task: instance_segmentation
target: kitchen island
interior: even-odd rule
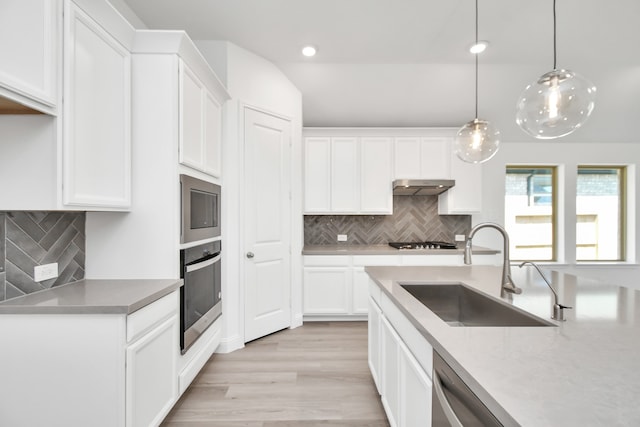
[[[541,426],[585,426],[589,425],[618,426],[640,425],[640,409],[637,404],[640,386],[640,292],[561,273],[544,271],[558,292],[560,303],[574,308],[565,310],[567,321],[559,322],[550,319],[553,295],[534,268],[513,268],[513,280],[524,292],[505,298],[500,297],[501,267],[473,265],[453,267],[365,267],[372,280],[372,290],[381,290],[381,294],[393,303],[437,353],[455,370],[462,379],[504,425]],[[401,287],[398,282],[421,283],[462,283],[552,323],[551,327],[451,327]],[[425,355],[415,354],[418,360]]]

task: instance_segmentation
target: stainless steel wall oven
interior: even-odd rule
[[[181,290],[181,337],[180,342],[183,355],[197,339],[222,313],[221,290],[221,241],[215,241],[184,249],[180,251],[181,277],[185,282]]]

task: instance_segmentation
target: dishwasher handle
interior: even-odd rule
[[[458,418],[450,404],[444,392],[442,382],[437,372],[434,369],[433,374],[433,387],[435,392],[437,396],[437,399],[440,404],[445,416],[449,422],[452,427],[464,427],[460,420]]]

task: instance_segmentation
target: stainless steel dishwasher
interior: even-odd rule
[[[433,364],[432,422],[433,427],[446,427],[450,426],[461,427],[478,427],[503,426],[498,420],[444,360],[434,351]]]

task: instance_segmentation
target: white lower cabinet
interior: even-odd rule
[[[179,291],[177,290],[130,314],[4,314],[0,316],[0,332],[5,350],[0,353],[0,365],[10,367],[3,371],[0,393],[0,425],[16,427],[47,426],[139,427],[158,426],[178,399],[179,317]],[[36,402],[39,410],[33,410]]]
[[[345,315],[350,313],[350,302],[349,294],[350,272],[348,267],[304,267],[303,311],[305,315],[322,314],[328,315],[337,314],[341,314]]]
[[[431,265],[463,265],[463,255],[457,252],[453,254],[429,255],[420,256],[416,255],[307,255],[303,256],[303,313],[305,321],[314,320],[365,320],[369,309],[369,277],[365,270],[365,266],[408,266]],[[474,264],[494,264],[495,255],[477,255],[474,259]]]
[[[380,338],[382,323],[382,313],[375,301],[371,298],[369,298],[368,329],[368,362],[372,376],[379,394],[382,394],[381,385],[381,353]]]
[[[381,326],[382,386],[381,399],[390,424],[393,427],[400,426],[399,419],[400,391],[400,371],[399,367],[400,353],[400,338],[386,318],[382,315],[381,320]]]
[[[368,290],[369,278],[368,274],[364,271],[364,267],[357,266],[353,268],[352,297],[352,312],[355,314],[367,314],[369,305],[369,292]]]
[[[400,265],[400,258],[396,256],[351,256],[335,255],[319,256],[313,255],[304,257],[303,281],[303,312],[305,320],[366,320],[369,309],[368,292],[369,275],[364,271],[364,265]]]
[[[145,426],[158,425],[170,410],[177,399],[178,393],[178,377],[176,371],[179,325],[177,313],[128,346],[126,350],[126,426]]]
[[[401,423],[400,425],[404,427],[422,427],[431,425],[432,382],[408,349],[401,340],[400,345],[400,361],[399,365],[400,371],[399,377],[400,391],[399,393],[401,397],[399,410]]]
[[[368,362],[391,427],[422,427],[431,425],[431,398],[432,388],[430,364],[433,350],[424,337],[418,337],[419,333],[405,317],[398,317],[399,311],[391,309],[389,313],[385,313],[385,307],[391,308],[388,300],[374,283],[370,281],[369,288],[371,292],[368,330],[369,340],[369,349]],[[419,351],[419,357],[414,356],[414,351]]]

